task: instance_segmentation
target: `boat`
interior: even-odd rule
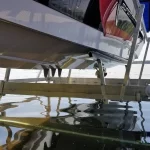
[[[111,67],[120,64],[124,65],[127,63],[129,56],[133,39],[133,33],[136,26],[137,20],[138,9],[134,6],[140,2],[136,0],[134,5],[133,1],[125,0],[120,1],[114,0],[96,0],[98,1],[90,0],[12,0],[14,1],[6,0],[0,0],[0,63],[0,67],[9,68],[31,69],[35,68],[38,69],[42,68],[59,69],[94,69],[94,65],[97,59],[101,60],[105,68]],[[145,37],[142,29],[139,30],[139,34],[134,55],[134,59],[137,59],[145,42]]]

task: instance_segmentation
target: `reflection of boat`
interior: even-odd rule
[[[25,100],[18,103],[17,102],[2,104],[1,103],[0,107],[3,113],[4,111],[6,112],[1,115],[5,117],[0,119],[5,119],[14,121],[19,123],[19,121],[24,122],[29,121],[29,124],[35,124],[39,125],[49,121],[49,118],[51,117],[50,122],[55,123],[60,123],[72,125],[83,125],[101,128],[117,129],[129,131],[140,131],[139,127],[137,125],[136,127],[137,121],[137,113],[136,111],[132,111],[132,107],[128,105],[128,101],[125,105],[120,105],[120,103],[116,102],[109,102],[109,104],[105,104],[98,102],[90,104],[77,104],[79,105],[74,104],[72,105],[70,100],[69,99],[69,104],[70,106],[68,108],[60,109],[60,103],[61,98],[59,98],[56,110],[56,112],[55,116],[51,116],[50,117],[51,108],[50,99],[47,99],[47,104],[44,104],[42,100],[39,99],[41,98],[36,97],[32,97],[30,98],[26,98]],[[41,107],[45,109],[38,113],[45,117],[43,118],[34,118],[36,119],[29,117],[20,118],[14,117],[6,117],[7,112],[7,108],[8,109],[15,107],[18,107],[22,102],[25,106],[25,104],[34,101],[34,100],[38,101],[40,106]],[[61,114],[62,111],[65,115],[63,117]]]
[[[120,105],[117,103],[113,102],[108,105],[109,104],[102,104],[100,103],[90,104],[72,105],[72,107],[65,109],[61,110],[72,114],[71,116],[63,118],[60,118],[58,119],[61,123],[64,122],[71,125],[80,125],[93,126],[103,128],[120,129],[128,131],[127,130],[133,131],[132,130],[140,131],[136,125],[136,130],[135,128],[136,120],[137,122],[136,112],[134,111],[129,110],[131,107],[127,105]]]
[[[68,68],[72,69],[76,68],[80,69],[85,68],[93,68],[94,61],[88,58],[93,56],[95,61],[97,58],[102,60],[104,64],[109,66],[114,65],[117,63],[126,63],[128,58],[132,41],[132,37],[136,22],[137,9],[134,6],[132,1],[123,0],[124,2],[129,8],[125,7],[127,14],[121,11],[124,11],[118,6],[118,1],[113,1],[114,3],[106,7],[107,3],[103,0],[100,2],[100,6],[95,2],[87,0],[66,0],[62,1],[50,0],[37,0],[39,3],[32,0],[15,0],[11,3],[9,0],[1,1],[0,10],[0,26],[1,30],[0,47],[0,67],[29,68],[37,67],[36,64],[50,66],[57,68]],[[131,23],[129,24],[123,23],[124,28],[120,28],[118,24],[114,24],[115,28],[115,32],[109,32],[113,29],[109,27],[108,28],[110,20],[116,21],[116,17],[121,18]],[[138,57],[144,42],[144,36],[142,31],[139,31],[139,35],[134,58]],[[114,15],[117,10],[118,12],[118,16]],[[128,17],[128,14],[133,17]],[[42,6],[44,5],[49,6],[49,7]],[[95,16],[99,15],[99,17]],[[128,27],[130,31],[129,33]]]
[[[72,125],[83,125],[95,127],[104,128],[115,129],[119,129],[129,131],[127,130],[132,131],[132,130],[136,131],[140,131],[140,130],[137,125],[136,127],[135,125],[137,121],[136,111],[129,110],[133,107],[127,105],[129,104],[127,102],[126,105],[119,105],[119,103],[115,102],[111,102],[108,104],[99,103],[99,102],[91,104],[83,104],[75,105],[77,104],[72,105],[68,108],[60,110],[62,112],[67,112],[65,116],[59,116],[60,112],[59,111],[60,99],[59,100],[57,108],[57,113],[56,117],[51,117],[51,122],[55,122]],[[42,103],[44,102],[39,99],[40,98],[30,97],[20,103],[29,103],[34,100],[38,100],[40,102],[40,106],[44,107],[45,111],[39,113],[43,115],[47,118],[40,119],[28,118],[30,117],[23,118],[19,118],[19,119],[12,117],[11,118],[7,117],[5,119],[19,121],[25,122],[23,121],[27,121],[31,122],[28,124],[36,123],[36,121],[38,125],[48,121],[49,120],[51,107],[50,105],[49,98],[47,106]],[[0,107],[2,111],[5,111],[10,108],[17,107],[19,103],[12,102],[14,103],[11,103],[1,104]],[[5,112],[2,116],[6,116]]]

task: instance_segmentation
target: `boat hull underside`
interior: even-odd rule
[[[42,33],[16,24],[2,20],[0,22],[1,35],[0,36],[0,67],[11,68],[29,69],[38,67],[42,64],[53,65],[58,65],[62,68],[75,69],[83,69],[87,68],[89,69],[93,68],[94,60],[88,59],[88,53],[92,51],[96,51],[96,50],[74,43],[61,39],[57,38],[53,36]],[[100,52],[99,50],[100,57],[106,65],[111,66],[117,65],[115,64],[118,63],[125,63],[125,60],[119,59],[120,58],[116,59],[113,55],[111,55],[108,53]]]

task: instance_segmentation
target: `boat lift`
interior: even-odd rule
[[[43,79],[39,78],[42,71],[40,69],[40,71],[36,79],[25,79],[9,80],[10,72],[11,72],[11,68],[7,68],[4,80],[0,82],[0,91],[1,95],[10,94],[19,94],[45,96],[49,96],[54,97],[52,96],[61,97],[67,97],[92,98],[102,100],[128,101],[149,101],[150,93],[150,80],[145,79],[141,79],[149,46],[150,42],[150,38],[147,37],[145,26],[143,22],[142,21],[143,19],[144,5],[138,4],[133,1],[135,6],[135,8],[139,9],[139,13],[137,17],[137,22],[135,30],[133,34],[133,40],[129,57],[125,72],[124,79],[105,79],[104,76],[103,68],[101,60],[97,59],[97,64],[99,71],[99,77],[101,78],[94,79],[96,78],[90,79],[72,78],[70,77],[71,73],[71,69],[69,72],[69,76],[67,78],[57,77],[51,77],[48,83],[36,83],[39,81],[43,81],[46,79],[42,78]],[[137,79],[129,79],[130,72],[137,41],[140,29],[142,29],[143,34],[144,32],[145,40],[147,41],[147,45],[144,57],[142,63],[141,72],[140,70],[139,78]]]

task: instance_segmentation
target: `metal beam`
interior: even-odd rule
[[[144,62],[142,61],[135,61],[131,64],[142,64]],[[150,64],[150,60],[146,60],[145,63],[146,64]]]
[[[71,73],[71,69],[69,69],[68,76],[68,85],[70,83]]]
[[[20,79],[10,79],[9,82],[13,82],[22,83],[27,82],[25,83],[30,82],[35,82],[36,83],[42,81],[46,81],[45,78],[40,78],[36,77],[38,78],[28,78],[24,79],[26,78]]]
[[[141,5],[140,9],[139,10],[138,18],[137,19],[137,23],[133,36],[133,40],[130,53],[127,65],[126,71],[125,73],[124,80],[120,93],[120,100],[124,100],[123,99],[125,92],[127,84],[128,84],[130,72],[132,63],[135,50],[137,42],[138,36],[139,36],[139,32],[142,20],[142,18],[144,10],[144,5]]]
[[[11,70],[10,68],[7,68],[5,74],[4,82],[5,81],[9,81],[10,74]]]
[[[54,83],[54,84],[81,84],[96,85],[100,85],[100,80],[97,78],[72,78],[72,76],[69,80],[69,83],[68,82],[68,77],[61,77],[61,79],[58,77],[51,77],[51,81],[55,82]],[[121,85],[123,83],[123,79],[113,78],[105,78],[105,81],[107,85],[119,85],[117,84]],[[12,79],[8,81],[10,82],[23,83],[36,82],[37,80],[37,78],[29,78],[25,79]],[[145,85],[150,84],[150,80],[148,79],[142,79],[140,83],[140,85],[143,85],[141,86]],[[130,79],[130,84],[133,85],[137,85],[138,83],[138,79]],[[45,81],[45,78],[40,78],[39,77],[38,82],[41,81]]]
[[[97,61],[99,70],[100,81],[100,85],[101,89],[102,97],[104,100],[108,100],[107,99],[105,88],[106,82],[105,83],[104,73],[102,65],[102,61],[98,59]]]
[[[147,45],[144,56],[142,64],[140,73],[139,77],[138,86],[140,84],[141,78],[143,73],[145,62],[147,55],[150,43],[150,37],[147,41]]]
[[[35,82],[37,83],[39,80],[40,76],[42,72],[42,69],[41,69],[38,74]],[[45,78],[44,77],[44,79],[45,79]]]
[[[0,81],[0,95],[3,95],[3,93],[4,81]]]
[[[43,96],[60,97],[75,97],[86,98],[99,99],[103,99],[103,94],[100,85],[74,84],[57,84],[37,83],[19,83],[5,82],[3,90],[4,95],[5,94],[12,94],[39,95]],[[137,93],[140,93],[143,101],[148,101],[148,97],[147,97],[145,92],[146,88],[146,86],[127,86],[127,88],[125,92],[125,99],[123,100],[138,101],[137,97]],[[120,93],[121,85],[105,85],[105,91],[108,99],[119,101],[120,99]]]

